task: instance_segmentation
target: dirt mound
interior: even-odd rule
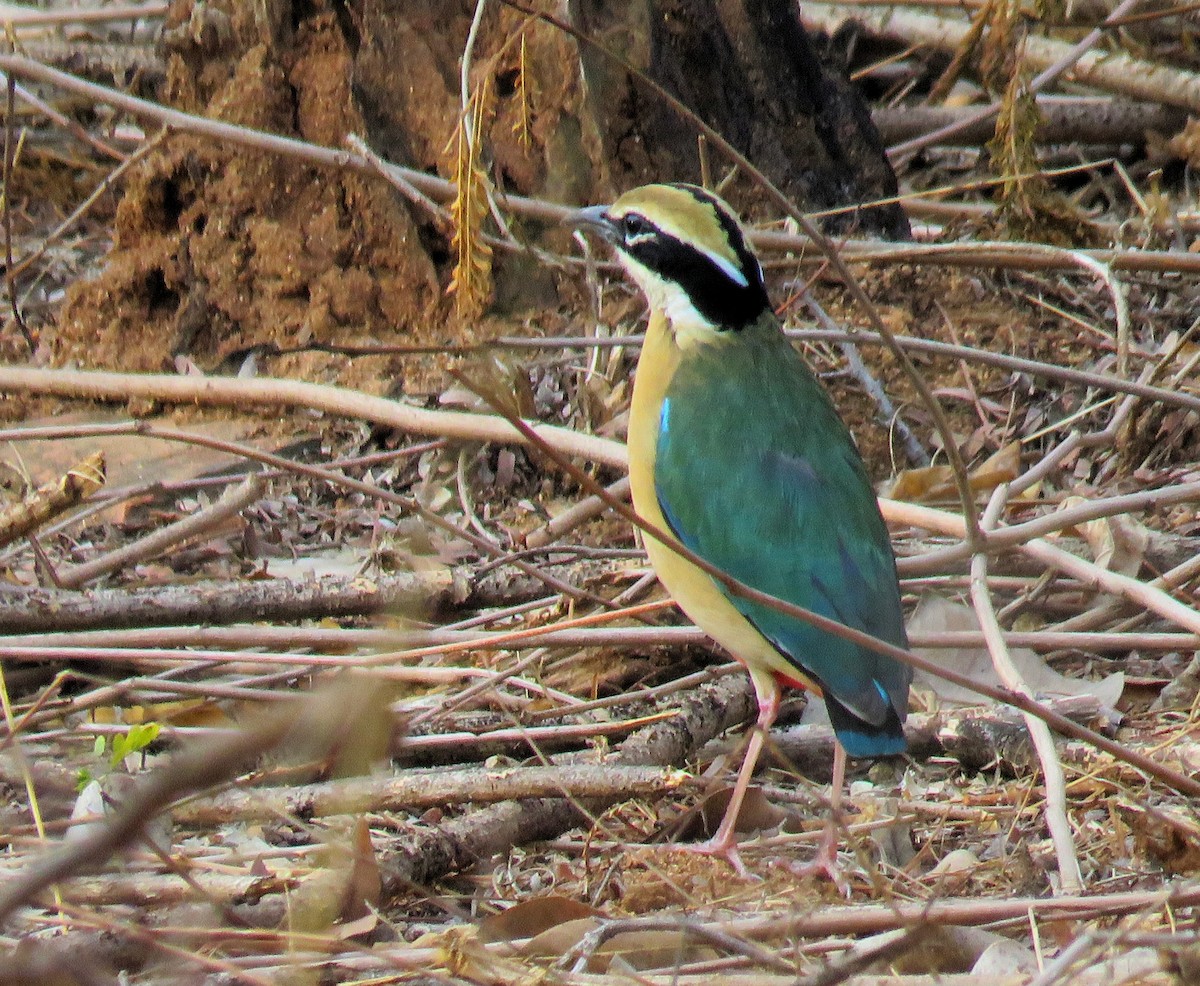
[[[315,168],[272,154],[219,145],[209,139],[172,135],[138,170],[118,207],[113,248],[100,275],[73,288],[56,332],[56,359],[127,370],[157,371],[172,368],[176,357],[185,355],[206,371],[215,369],[232,354],[255,348],[279,349],[380,340],[427,344],[436,326],[442,343],[442,288],[420,230],[397,195],[378,180]],[[234,4],[234,16],[208,45],[169,54],[166,100],[177,107],[246,126],[299,137],[330,146],[342,146],[347,133],[366,131],[350,90],[350,50],[332,12],[301,21],[284,60],[277,60],[270,45],[236,43],[257,28]],[[323,354],[313,355],[309,373],[337,376],[349,366]],[[212,45],[238,54],[213,53]]]

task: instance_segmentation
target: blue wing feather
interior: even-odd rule
[[[669,386],[660,419],[655,474],[658,502],[672,531],[689,549],[748,585],[898,645],[907,646],[890,541],[858,452],[823,388],[774,324],[743,329],[743,337],[726,345],[696,345],[686,353]],[[772,609],[727,594],[737,609],[769,640],[778,652],[822,687],[835,729],[850,755],[876,755],[903,750],[902,723],[912,671],[905,665]]]

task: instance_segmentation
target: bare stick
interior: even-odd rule
[[[1086,97],[1038,96],[1036,104],[1042,119],[1035,132],[1035,139],[1042,145],[1074,142],[1103,145],[1145,141],[1145,131],[1176,133],[1186,121],[1187,113],[1179,108],[1158,103],[1116,100],[1106,96]],[[875,107],[871,117],[886,145],[920,137],[929,132],[956,125],[965,117],[975,118],[978,107],[905,105]],[[964,130],[946,132],[941,143],[959,146],[977,147],[994,136],[994,126],[988,121],[977,121]]]
[[[31,392],[86,399],[124,401],[135,397],[172,402],[216,406],[282,406],[311,409],[386,425],[410,433],[480,441],[528,443],[503,417],[462,412],[429,410],[336,387],[289,380],[265,378],[200,377],[118,373],[0,366],[0,392]],[[581,434],[562,427],[532,423],[537,434],[562,453],[622,469],[627,467],[626,447],[620,442]]]
[[[170,5],[161,1],[142,4],[114,4],[91,10],[73,8],[57,10],[14,9],[8,4],[0,23],[17,27],[24,26],[57,25],[83,23],[103,23],[115,21],[160,18],[166,14]]]
[[[549,545],[585,522],[603,513],[609,509],[606,501],[596,495],[589,495],[574,504],[540,528],[533,531],[525,538],[526,546],[533,548]],[[606,487],[606,492],[610,498],[623,500],[628,498],[630,485],[627,476]]]
[[[173,809],[174,820],[189,825],[223,825],[234,821],[267,820],[280,817],[304,818],[359,814],[366,812],[422,809],[438,805],[473,802],[490,803],[527,798],[556,797],[631,797],[653,795],[676,790],[690,779],[689,775],[672,768],[611,764],[579,764],[558,766],[524,766],[519,769],[410,770],[389,776],[365,776],[292,787],[262,787],[226,791],[208,798],[192,800]]]
[[[1062,768],[1055,751],[1053,738],[1046,723],[1025,712],[1025,721],[1040,761],[1046,788],[1045,809],[1047,822],[1056,851],[1062,893],[1079,894],[1083,889],[1082,877],[1069,820],[1066,811],[1066,791]],[[998,677],[1010,690],[1032,696],[1029,688],[1014,664],[1001,634],[987,584],[988,559],[986,553],[977,552],[971,560],[971,597]],[[1007,488],[1002,485],[996,489],[981,520],[981,528],[987,533],[993,528],[1007,501]]]
[[[206,533],[252,504],[261,496],[263,485],[260,477],[250,476],[239,485],[228,490],[210,507],[158,530],[131,544],[126,545],[92,560],[59,572],[58,580],[62,588],[75,588],[93,579],[128,565],[159,556],[169,548]]]
[[[10,586],[0,590],[0,634],[34,633],[44,641],[48,612],[52,612],[55,631],[86,631],[92,628],[125,628],[148,626],[159,628],[192,624],[222,624],[263,620],[279,622],[326,617],[360,616],[388,612],[419,611],[426,615],[491,602],[485,594],[476,593],[466,577],[437,570],[429,572],[402,572],[382,574],[368,579],[355,576],[324,576],[318,581],[282,578],[258,580],[192,582],[130,589],[95,589],[86,593]],[[530,585],[523,583],[512,590],[512,601],[529,594]]]

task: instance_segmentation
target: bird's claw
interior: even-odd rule
[[[788,862],[783,864],[793,875],[800,879],[819,878],[827,878],[844,898],[849,899],[852,893],[852,889],[836,858],[830,859],[818,858],[806,863],[798,863]]]
[[[715,857],[722,858],[730,865],[738,876],[747,879],[762,879],[750,873],[742,860],[736,839],[722,839],[715,837],[699,843],[670,844],[669,848],[678,851],[686,852]]]
[[[824,877],[830,881],[842,896],[847,899],[851,898],[852,888],[838,860],[836,830],[828,828],[823,836],[816,855],[811,861],[804,863],[784,862],[782,865],[798,878],[804,879]]]

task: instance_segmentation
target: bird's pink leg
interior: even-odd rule
[[[850,897],[850,886],[840,869],[837,859],[840,825],[840,807],[846,767],[846,753],[841,744],[835,741],[832,784],[829,801],[830,813],[815,858],[808,863],[788,866],[799,877],[825,875],[845,897]]]
[[[736,832],[736,827],[743,801],[752,779],[766,737],[777,715],[781,697],[780,689],[774,679],[769,678],[764,681],[755,681],[758,698],[759,713],[756,725],[747,747],[739,774],[729,800],[723,820],[714,836],[702,843],[679,847],[684,850],[724,857],[741,876],[749,875],[740,857]]]

